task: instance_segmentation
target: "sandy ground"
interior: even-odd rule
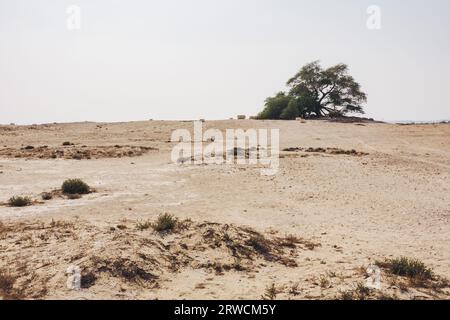
[[[260,299],[274,283],[276,299],[334,299],[366,282],[366,268],[377,261],[403,256],[420,259],[440,277],[450,279],[450,125],[343,124],[320,121],[228,121],[204,122],[204,128],[279,128],[281,148],[304,148],[298,151],[282,151],[279,172],[273,176],[262,176],[258,166],[230,165],[181,165],[171,162],[170,153],[174,143],[169,142],[173,129],[193,129],[193,122],[151,121],[124,123],[83,123],[30,126],[0,126],[0,203],[0,273],[13,279],[10,286],[3,290],[3,296],[39,299]],[[371,298],[382,296],[404,299],[450,299],[450,287],[445,284],[423,287],[406,284],[406,280],[382,270],[380,290],[370,291]],[[46,201],[39,199],[42,192],[58,189],[66,178],[81,178],[97,191],[74,201],[59,197]],[[162,213],[173,214],[180,222],[180,228],[169,234],[161,234],[150,229],[138,229],[139,223],[154,221]],[[71,265],[80,266],[83,277],[82,290],[68,290],[66,269]],[[16,195],[28,195],[37,201],[34,205],[22,208],[6,206],[7,199]],[[353,149],[362,154],[333,154],[329,152],[305,152],[310,147]],[[262,239],[262,247],[255,244],[255,239]],[[74,145],[61,146],[66,141]]]

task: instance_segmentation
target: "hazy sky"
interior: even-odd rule
[[[255,114],[262,109],[265,98],[283,89],[285,83],[304,63],[319,59],[326,66],[341,62],[349,64],[351,73],[368,94],[367,115],[382,120],[419,120],[450,119],[450,103],[446,93],[450,90],[450,0],[370,0],[175,0],[0,0],[0,123],[34,123],[72,121],[115,121],[155,119],[214,119],[227,118],[241,114]],[[368,5],[378,5],[381,9],[381,30],[369,30],[366,26]],[[68,30],[66,23],[69,16],[65,11],[70,4],[81,7],[81,30]]]

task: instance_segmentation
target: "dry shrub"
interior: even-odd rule
[[[32,204],[32,200],[28,197],[24,196],[13,196],[15,197],[11,197],[8,201],[9,206],[14,207],[23,207],[28,206]]]

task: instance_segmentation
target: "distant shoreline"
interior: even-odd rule
[[[387,121],[387,123],[403,125],[425,125],[444,124],[450,124],[450,120],[437,120],[435,121],[397,121],[393,122],[391,121]]]

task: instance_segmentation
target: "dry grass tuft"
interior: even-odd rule
[[[8,201],[8,205],[12,207],[23,207],[28,206],[32,204],[32,202],[31,198],[24,196],[13,196],[15,197],[11,197]]]
[[[177,224],[177,219],[175,218],[171,215],[167,213],[161,215],[157,218],[156,222],[152,224],[152,227],[155,231],[160,232],[169,232],[174,230]]]
[[[274,283],[270,284],[272,285],[267,286],[264,293],[261,298],[263,299],[261,300],[275,300],[279,292],[276,287]]]
[[[16,283],[17,279],[18,278],[12,275],[12,274],[5,270],[0,269],[0,301],[1,299],[10,300],[16,300],[23,299],[22,293],[18,290],[14,288],[14,284]]]

